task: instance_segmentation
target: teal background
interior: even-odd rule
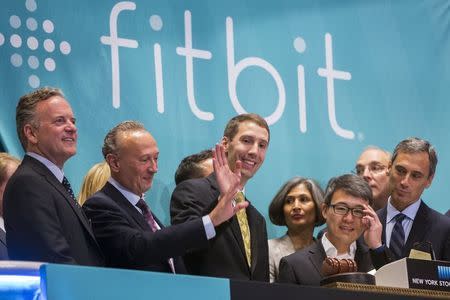
[[[100,146],[107,131],[121,121],[132,119],[142,121],[157,140],[160,149],[159,170],[147,198],[156,214],[168,225],[169,198],[174,188],[173,175],[180,160],[185,156],[212,146],[220,140],[226,121],[237,114],[232,105],[228,90],[225,19],[231,16],[234,24],[235,64],[246,57],[258,57],[271,63],[281,76],[286,92],[286,106],[280,119],[271,126],[271,141],[264,165],[246,187],[248,198],[266,216],[270,238],[283,234],[285,229],[271,224],[267,217],[267,208],[278,188],[293,175],[316,178],[324,187],[329,178],[351,171],[360,152],[368,145],[377,145],[391,151],[400,140],[410,136],[419,136],[432,142],[438,151],[439,163],[433,184],[424,196],[425,202],[443,213],[448,210],[450,144],[448,136],[450,103],[450,42],[449,29],[450,9],[446,0],[389,0],[366,1],[357,0],[271,1],[242,0],[216,1],[134,1],[137,10],[120,12],[117,24],[118,37],[138,40],[138,49],[119,47],[121,106],[117,109],[112,107],[111,47],[100,43],[100,37],[109,35],[109,20],[111,9],[119,1],[36,1],[37,9],[32,13],[25,8],[25,1],[1,0],[0,32],[4,37],[4,43],[0,45],[0,139],[6,150],[18,156],[23,155],[15,130],[15,107],[20,96],[32,90],[27,79],[32,73],[40,78],[40,86],[56,86],[63,89],[76,115],[79,135],[77,155],[67,162],[64,170],[77,191],[88,168],[102,159]],[[269,116],[277,106],[278,92],[273,78],[260,67],[251,67],[242,71],[237,82],[237,96],[246,111]],[[215,117],[212,121],[199,120],[190,110],[186,90],[186,58],[176,53],[176,47],[184,47],[184,13],[188,9],[192,15],[192,42],[194,48],[210,51],[213,57],[209,60],[194,58],[195,95],[199,109],[213,113]],[[343,139],[332,130],[328,116],[326,78],[318,76],[317,69],[325,67],[325,33],[332,34],[334,69],[352,73],[351,81],[334,80],[337,119],[340,126],[355,133],[355,139]],[[153,49],[155,42],[161,45],[163,70],[165,109],[163,113],[157,112]],[[305,69],[307,131],[300,132],[297,68],[301,64]],[[42,48],[42,41],[50,37],[57,44],[67,40],[71,46],[70,55],[63,55],[58,49],[49,54]],[[40,42],[37,50],[28,49],[25,40],[19,49],[12,47],[9,41],[11,34],[19,34],[23,40],[33,34]],[[151,15],[159,15],[164,23],[162,29],[154,32],[148,23]],[[20,53],[24,60],[22,67],[14,67],[9,60],[13,53]],[[47,72],[42,61],[50,56],[56,61],[56,71]],[[301,36],[307,45],[303,54],[296,51],[292,43]],[[24,23],[29,16],[38,20],[39,28],[32,33]],[[41,64],[35,71],[25,61],[30,54],[37,56]],[[55,30],[49,34],[43,31],[41,24],[46,19],[52,20]],[[15,14],[23,21],[18,29],[13,28],[8,20]]]

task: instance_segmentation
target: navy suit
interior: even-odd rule
[[[111,184],[108,181],[101,191],[95,194],[84,203],[83,209],[92,222],[94,233],[106,257],[107,266],[120,268],[137,269],[164,272],[172,272],[168,263],[168,258],[174,258],[175,272],[180,273],[185,273],[185,268],[181,259],[176,257],[184,254],[187,250],[208,245],[202,218],[198,218],[182,225],[165,227],[154,217],[161,229],[153,232],[141,213],[126,199],[120,191]]]
[[[402,257],[408,257],[414,243],[419,242],[428,241],[432,244],[435,254],[437,260],[441,260],[450,261],[450,218],[449,218],[430,208],[422,201],[415,218],[410,232],[404,247],[403,250]],[[380,221],[383,225],[382,240],[384,245],[386,242],[386,228],[387,208],[385,207],[377,211]]]
[[[34,158],[26,155],[17,170],[9,180],[4,193],[4,214],[9,258],[13,260],[41,261],[45,262],[99,266],[104,265],[104,258],[95,239],[88,220],[60,182],[46,166]]]
[[[183,257],[189,274],[220,277],[246,280],[269,281],[268,241],[265,221],[261,214],[250,204],[246,209],[251,239],[251,267],[249,268],[246,257],[244,245],[238,221],[236,216],[216,227],[216,237],[209,241],[209,247],[203,250],[190,252]],[[216,205],[220,193],[214,173],[205,178],[194,179],[184,181],[178,185],[172,195],[171,204],[171,218],[172,224],[180,224],[192,220],[210,212]]]

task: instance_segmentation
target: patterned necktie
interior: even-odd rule
[[[149,225],[152,231],[155,232],[158,230],[158,226],[153,216],[149,207],[143,199],[141,198],[136,205],[139,209],[141,209],[143,216],[145,220]],[[172,273],[176,274],[175,270],[173,258],[169,258],[168,260]]]
[[[76,204],[79,208],[79,205],[75,198],[73,191],[69,182],[67,178],[64,175],[63,179],[62,184],[70,196],[71,198]]]
[[[136,205],[139,209],[140,208],[144,217],[144,218],[149,225],[153,232],[157,231],[158,229],[157,223],[156,222],[150,210],[150,209],[144,200],[141,198]]]
[[[240,228],[244,244],[245,251],[248,265],[250,268],[251,264],[251,244],[250,231],[247,217],[246,210],[245,209],[241,209],[236,213]],[[242,202],[245,200],[245,196],[242,192],[238,192],[236,196],[235,201],[238,203]]]
[[[404,230],[402,225],[402,221],[405,219],[406,215],[400,213],[395,216],[396,222],[392,230],[389,248],[394,255],[398,259],[402,258],[402,254],[405,241],[405,235]]]

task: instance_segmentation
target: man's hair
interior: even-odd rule
[[[7,169],[9,165],[14,164],[18,165],[20,164],[20,160],[13,156],[5,152],[0,152],[0,184],[3,184],[7,179],[6,177],[7,173]]]
[[[247,114],[241,114],[236,116],[231,119],[230,119],[225,128],[223,136],[228,138],[231,142],[239,130],[239,125],[244,122],[252,122],[256,124],[261,127],[266,129],[268,133],[269,140],[270,142],[270,130],[268,125],[266,121],[262,117],[257,114],[251,113]]]
[[[438,161],[437,154],[433,145],[432,145],[426,140],[415,137],[411,137],[401,141],[395,148],[391,160],[391,164],[393,164],[395,160],[399,153],[414,154],[424,152],[428,154],[429,162],[429,174],[428,178],[434,175]]]
[[[22,146],[25,151],[27,150],[27,146],[28,142],[23,129],[26,124],[31,124],[35,128],[39,128],[39,121],[36,117],[36,107],[38,103],[46,100],[54,96],[59,96],[65,98],[64,94],[60,89],[52,87],[43,87],[25,95],[20,98],[18,104],[16,108],[16,128],[19,139]]]
[[[182,159],[176,171],[174,176],[176,185],[177,185],[183,181],[188,179],[201,178],[203,175],[203,171],[200,163],[204,161],[213,157],[213,153],[211,149],[207,149],[195,154],[190,155]]]
[[[325,222],[321,213],[321,205],[323,201],[323,191],[317,182],[313,180],[308,178],[299,177],[295,177],[284,183],[282,186],[274,197],[269,206],[269,216],[272,223],[276,225],[282,226],[286,226],[286,223],[283,209],[287,195],[289,194],[292,189],[301,184],[305,186],[310,193],[314,202],[315,206],[315,212],[316,216],[315,225],[317,226],[321,225]]]
[[[118,154],[119,149],[118,148],[118,138],[119,134],[127,132],[146,131],[146,130],[143,124],[136,121],[123,121],[110,130],[105,137],[103,146],[102,151],[105,160],[108,154]]]
[[[328,183],[325,193],[324,203],[330,207],[333,196],[336,191],[340,190],[354,197],[361,198],[367,202],[371,206],[373,202],[372,190],[368,184],[363,178],[353,174],[347,174],[332,178]]]

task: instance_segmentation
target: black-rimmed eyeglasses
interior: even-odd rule
[[[341,215],[347,215],[351,210],[352,215],[355,217],[362,218],[364,215],[364,209],[360,208],[350,208],[344,205],[336,204],[338,205],[329,205],[329,207],[333,208],[333,210],[336,214]]]

